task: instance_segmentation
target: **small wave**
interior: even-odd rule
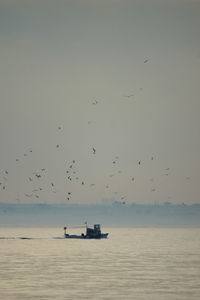
[[[10,240],[11,238],[11,240],[15,239],[28,240],[42,239],[44,238],[37,238],[23,237],[0,237],[0,241],[1,239],[4,240]]]
[[[17,239],[14,237],[0,237],[0,239]]]

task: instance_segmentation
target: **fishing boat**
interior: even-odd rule
[[[88,227],[86,221],[86,234],[82,233],[81,235],[71,235],[67,233],[66,234],[67,227],[64,227],[64,238],[75,239],[98,239],[107,238],[109,233],[103,233],[101,232],[101,228],[100,224],[94,224],[94,227],[92,228]]]

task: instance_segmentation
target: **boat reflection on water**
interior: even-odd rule
[[[94,224],[94,227],[92,228],[88,227],[86,221],[86,234],[82,233],[81,235],[71,235],[66,233],[67,227],[64,227],[64,238],[79,239],[99,239],[106,238],[108,237],[108,233],[101,233],[101,228],[100,224]]]

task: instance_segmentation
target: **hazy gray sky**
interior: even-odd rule
[[[65,0],[0,0],[0,139],[1,143],[0,160],[0,202],[37,202],[66,203],[69,195],[70,203],[85,202],[92,203],[119,200],[128,202],[149,203],[169,201],[173,203],[200,203],[200,158],[200,83],[200,1],[182,0],[122,0]],[[40,174],[42,178],[37,178],[33,172]],[[72,169],[68,168],[75,159]],[[40,187],[41,191],[31,192]],[[72,181],[66,178],[71,175]]]

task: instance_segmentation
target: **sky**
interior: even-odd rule
[[[199,157],[200,149],[199,133],[200,129],[200,81],[200,0],[103,0],[99,1],[91,0],[0,0],[0,202],[32,203],[110,203],[118,201],[130,204],[134,202],[139,203],[200,203],[200,161]]]

